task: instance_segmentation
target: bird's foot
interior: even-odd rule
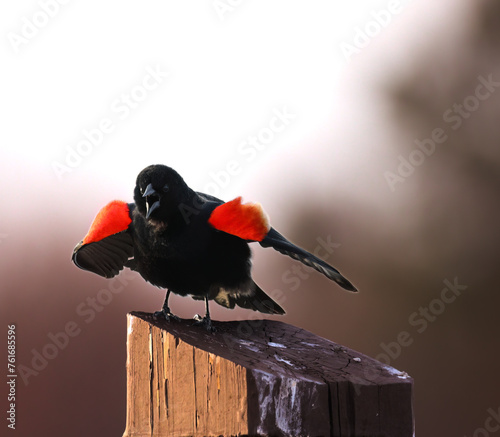
[[[216,329],[212,324],[211,318],[206,316],[202,317],[198,314],[196,314],[193,318],[195,321],[195,325],[204,327],[207,331],[211,332],[215,332],[217,330]]]
[[[163,309],[160,311],[156,311],[152,316],[156,319],[163,319],[167,321],[171,321],[172,320],[176,321],[180,321],[180,318],[172,313],[171,313],[169,309],[167,308],[168,309]]]

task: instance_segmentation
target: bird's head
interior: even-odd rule
[[[169,167],[162,165],[152,165],[147,167],[139,173],[134,191],[134,200],[140,213],[148,220],[159,222],[165,222],[169,220],[177,213],[181,204],[189,200],[191,191],[182,178],[176,171]]]

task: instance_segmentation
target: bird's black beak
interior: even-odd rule
[[[155,190],[152,186],[151,182],[146,188],[142,196],[146,198],[146,219],[147,219],[151,216],[152,212],[159,208],[160,206],[160,200],[159,196]]]

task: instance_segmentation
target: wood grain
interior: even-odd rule
[[[233,436],[241,435],[306,436],[413,436],[414,425],[412,400],[413,380],[407,375],[361,354],[299,328],[275,321],[261,320],[234,322],[214,322],[217,332],[209,333],[189,320],[167,322],[155,320],[149,313],[137,313],[128,314],[127,405],[127,422],[124,437],[163,436]]]

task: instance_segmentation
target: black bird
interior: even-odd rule
[[[251,254],[248,242],[258,241],[262,247],[271,247],[315,269],[347,290],[357,291],[355,287],[333,267],[312,254],[294,245],[269,225],[269,221],[260,204],[241,204],[241,197],[225,203],[219,199],[190,189],[179,174],[171,168],[163,165],[150,165],[138,175],[134,193],[134,203],[114,201],[105,206],[97,215],[87,235],[74,249],[72,259],[77,266],[107,278],[113,278],[124,266],[136,271],[147,281],[156,286],[167,289],[166,297],[161,311],[154,314],[165,319],[178,318],[171,313],[168,303],[170,292],[206,301],[206,315],[198,321],[210,330],[211,324],[208,301],[213,299],[220,305],[233,309],[235,305],[269,314],[285,314],[284,310],[260,289],[251,276]]]

